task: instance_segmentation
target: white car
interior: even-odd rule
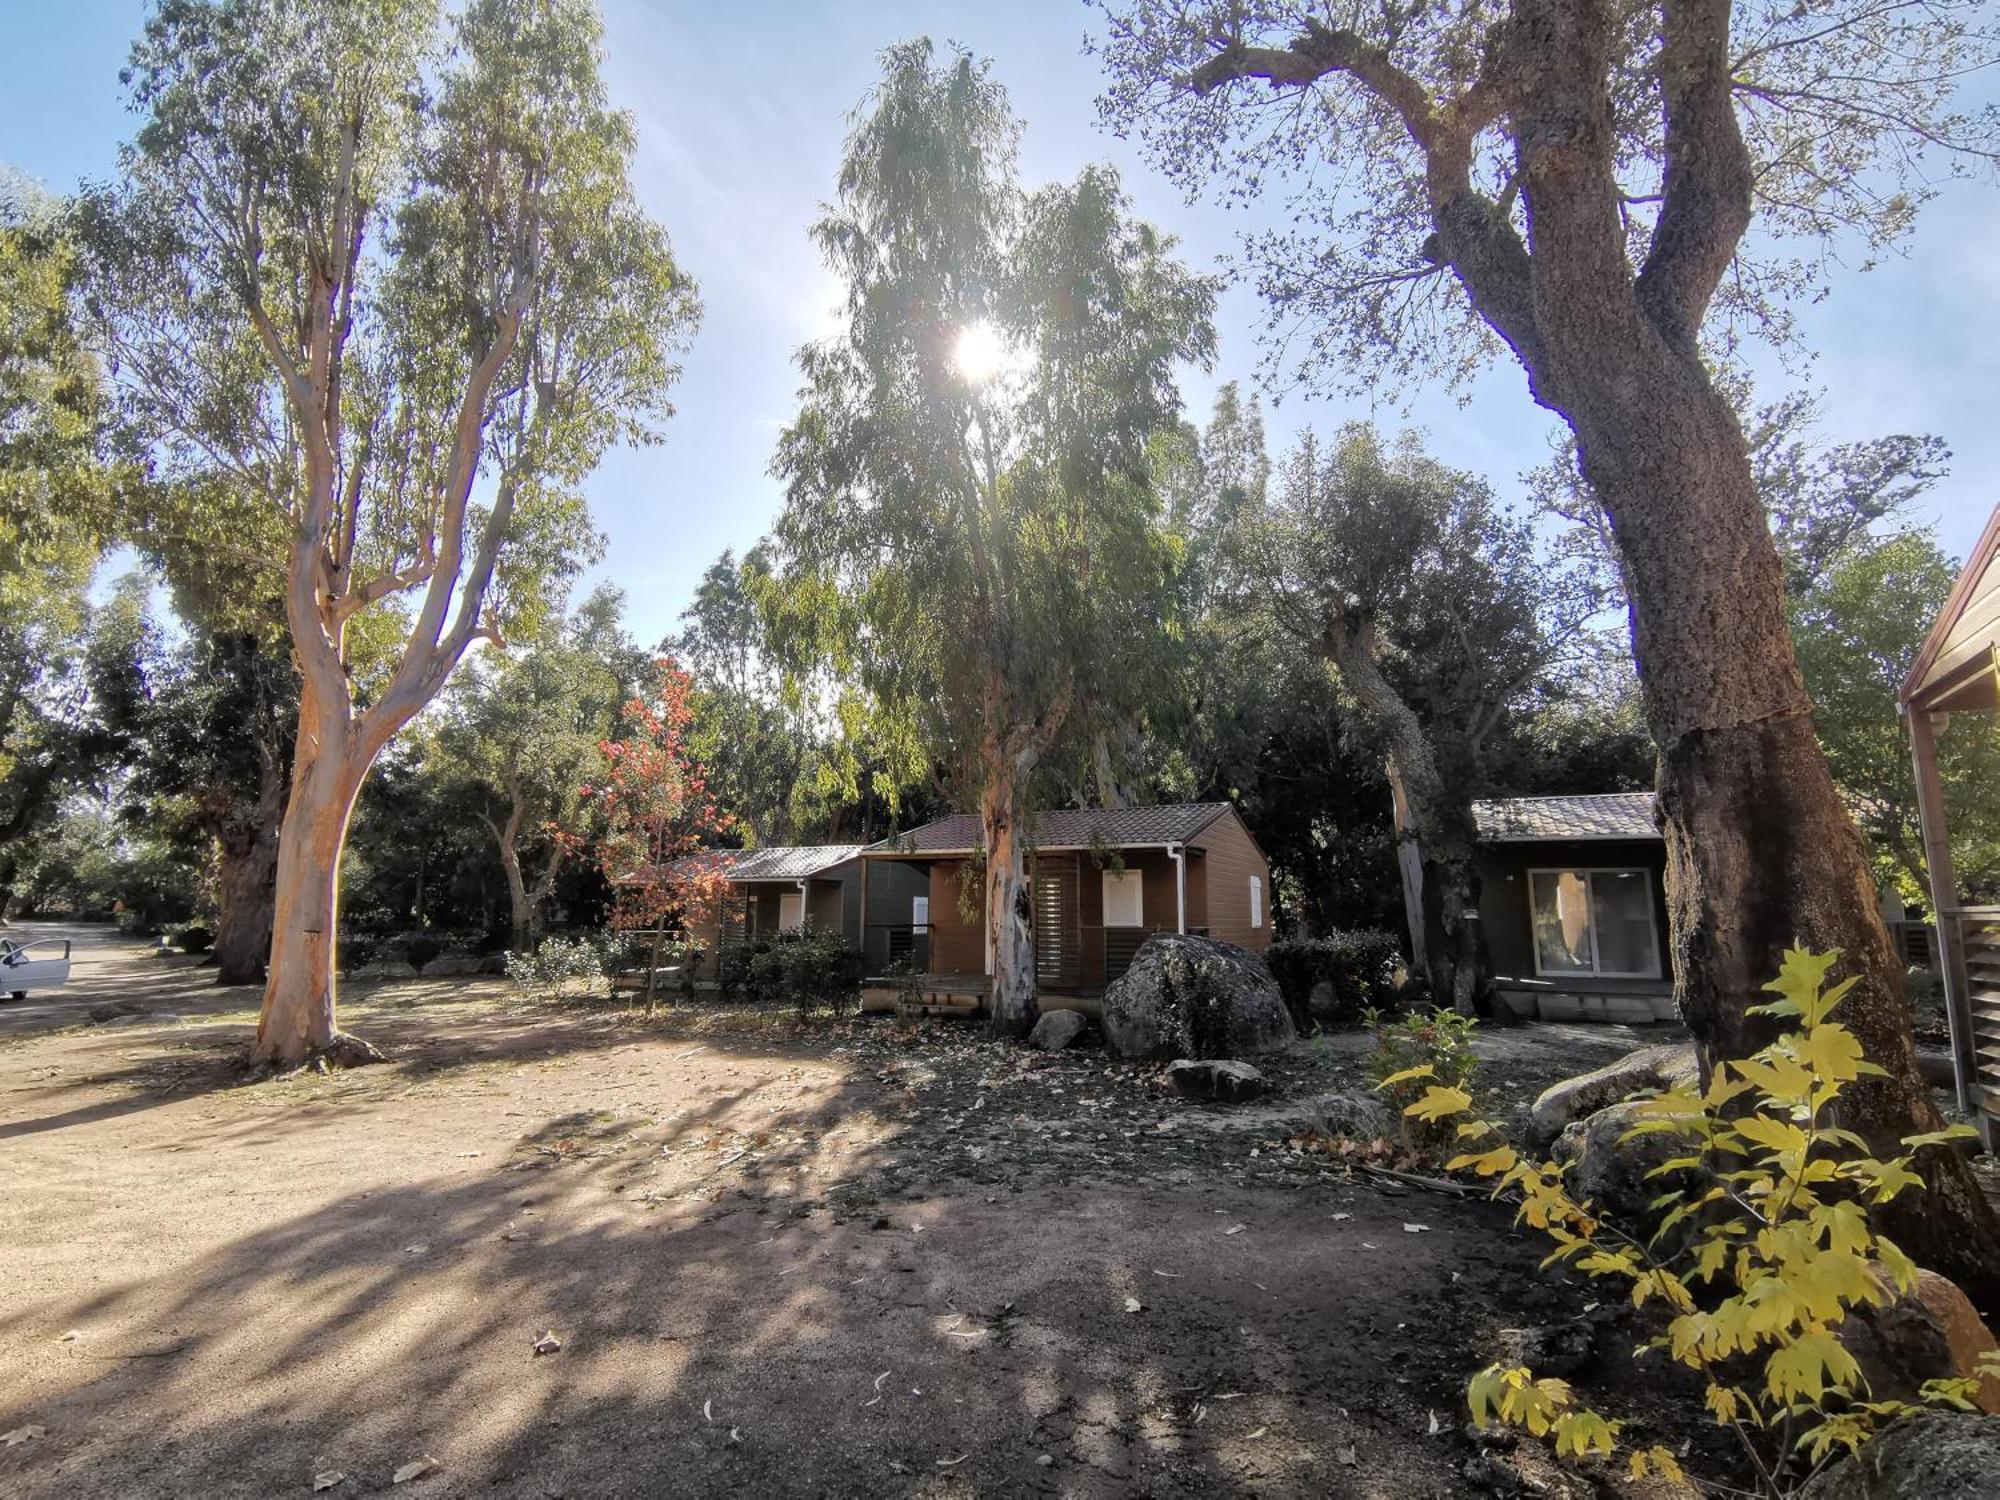
[[[70,976],[71,943],[67,940],[50,939],[24,944],[0,938],[0,992],[14,1000],[24,999],[30,990],[55,988],[65,984]]]

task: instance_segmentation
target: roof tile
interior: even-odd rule
[[[1655,795],[1650,792],[1479,800],[1472,805],[1478,836],[1483,842],[1509,842],[1612,839],[1655,840],[1662,838],[1655,820]]]

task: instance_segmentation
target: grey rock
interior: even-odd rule
[[[1046,1011],[1038,1019],[1028,1037],[1029,1044],[1045,1051],[1059,1051],[1073,1044],[1087,1028],[1087,1017],[1077,1010],[1064,1008]]]
[[[1527,1366],[1537,1377],[1548,1376],[1565,1379],[1588,1367],[1595,1355],[1595,1332],[1587,1318],[1552,1325],[1502,1329],[1498,1331],[1499,1362],[1509,1366]]]
[[[1396,1135],[1396,1123],[1389,1109],[1380,1099],[1368,1094],[1334,1092],[1319,1095],[1300,1103],[1294,1116],[1299,1127],[1330,1137],[1341,1137],[1358,1141],[1370,1141]]]
[[[1856,1454],[1839,1460],[1804,1487],[1801,1500],[1991,1500],[2000,1470],[2000,1418],[1953,1411],[1929,1411],[1903,1419],[1880,1433]]]
[[[1167,1082],[1175,1091],[1185,1097],[1210,1102],[1237,1103],[1256,1098],[1265,1092],[1268,1086],[1264,1076],[1253,1066],[1236,1060],[1180,1059],[1170,1064],[1166,1071]]]
[[[92,1007],[87,1013],[87,1020],[100,1024],[133,1017],[145,1016],[148,1008],[142,1003],[130,999],[102,1004]]]
[[[421,971],[424,977],[450,977],[472,975],[482,972],[482,960],[479,955],[460,952],[449,952],[440,955],[424,965]]]
[[[1286,1049],[1296,1041],[1297,1032],[1276,984],[1260,956],[1211,938],[1162,933],[1146,938],[1127,971],[1105,990],[1101,1021],[1109,1054],[1127,1060],[1215,1059],[1258,1055]]]
[[[1836,1337],[1857,1361],[1873,1398],[1918,1401],[1922,1385],[1933,1378],[1961,1377],[1979,1380],[1973,1401],[1988,1414],[2000,1414],[2000,1377],[1980,1376],[1980,1361],[1997,1347],[1994,1337],[1964,1292],[1952,1280],[1921,1268],[1912,1287],[1882,1306],[1857,1306],[1836,1329]]]
[[[479,956],[477,968],[473,972],[484,975],[505,975],[507,971],[507,954],[502,951]]]
[[[349,971],[349,977],[357,979],[404,979],[418,977],[418,970],[405,959],[398,957],[381,957],[373,960]]]
[[[1629,1229],[1652,1230],[1652,1202],[1666,1192],[1694,1187],[1699,1177],[1690,1171],[1655,1177],[1647,1175],[1672,1158],[1696,1153],[1699,1148],[1693,1138],[1676,1131],[1656,1131],[1625,1140],[1626,1134],[1643,1119],[1638,1101],[1625,1101],[1596,1112],[1569,1125],[1558,1138],[1551,1154],[1554,1160],[1570,1167],[1567,1186],[1573,1198],[1594,1204],[1600,1212]]]
[[[1642,1092],[1664,1090],[1695,1082],[1698,1076],[1692,1043],[1644,1047],[1593,1071],[1559,1082],[1540,1094],[1531,1108],[1527,1134],[1529,1150],[1545,1151],[1570,1124]]]

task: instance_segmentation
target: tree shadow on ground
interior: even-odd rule
[[[727,1086],[643,1129],[581,1110],[529,1127],[509,1156],[463,1175],[338,1196],[181,1265],[0,1319],[0,1343],[35,1352],[32,1373],[0,1407],[0,1430],[36,1422],[48,1435],[0,1455],[0,1488],[25,1495],[263,1495],[307,1491],[314,1473],[345,1471],[343,1494],[387,1489],[394,1469],[427,1453],[441,1468],[397,1494],[1206,1494],[1233,1492],[1351,1496],[1451,1492],[1457,1453],[1431,1435],[1431,1412],[1450,1414],[1490,1315],[1473,1286],[1532,1277],[1533,1251],[1507,1232],[1504,1211],[1477,1204],[1425,1235],[1398,1234],[1404,1206],[1335,1184],[1285,1195],[1222,1184],[1044,1182],[870,1198],[885,1160],[923,1148],[894,1119],[864,1142],[842,1136],[894,1103],[874,1080],[808,1084],[765,1129],[739,1126],[762,1085]],[[536,1356],[532,1343],[550,1330],[562,1350]]]

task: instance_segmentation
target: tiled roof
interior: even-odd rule
[[[719,868],[725,870],[731,882],[768,881],[796,881],[811,878],[856,857],[864,846],[851,844],[818,846],[773,846],[752,850],[723,850],[705,851],[674,861],[671,868],[675,874],[691,874],[704,869]]]
[[[1652,792],[1623,793],[1482,800],[1474,802],[1473,811],[1479,839],[1489,842],[1634,839],[1649,840],[1662,837],[1655,822],[1655,798]]]
[[[1106,809],[1075,809],[1046,812],[1037,817],[1030,843],[1044,849],[1153,846],[1184,842],[1195,837],[1230,806],[1225,802],[1209,802]],[[984,845],[980,819],[974,814],[957,814],[934,821],[869,847],[879,852],[948,853],[971,851]]]

